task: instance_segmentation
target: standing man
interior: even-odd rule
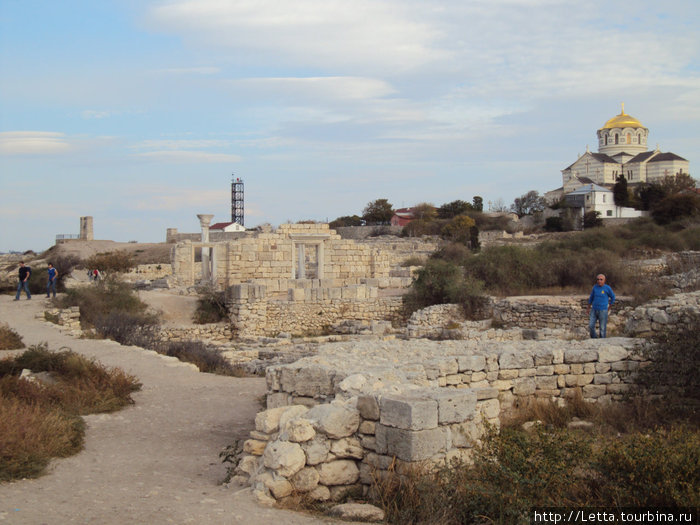
[[[47,298],[51,297],[50,296],[50,292],[53,291],[53,297],[56,298],[56,289],[57,271],[49,261],[48,266],[48,273],[47,294]]]
[[[591,338],[597,338],[595,329],[596,321],[599,323],[599,338],[606,338],[606,332],[609,308],[615,303],[615,295],[611,287],[605,283],[606,279],[605,275],[599,274],[596,278],[596,283],[593,287],[592,291],[588,300],[589,330]]]
[[[25,291],[29,301],[31,299],[31,295],[29,289],[29,285],[28,281],[31,274],[31,268],[25,265],[23,261],[21,261],[19,271],[19,281],[16,294],[15,301],[19,300],[22,287]]]

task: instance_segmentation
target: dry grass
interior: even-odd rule
[[[79,415],[114,411],[134,402],[130,395],[141,386],[135,378],[118,369],[110,369],[71,351],[50,352],[45,344],[31,347],[21,355],[0,361],[0,437],[0,480],[6,480],[39,475],[51,458],[71,455],[81,449],[84,435],[84,424]],[[33,373],[46,372],[45,381],[31,381],[18,377],[23,369],[30,369]]]
[[[25,346],[20,335],[12,329],[6,324],[0,324],[0,350],[6,350],[19,349]]]

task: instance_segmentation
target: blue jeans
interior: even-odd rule
[[[56,281],[54,280],[48,280],[47,285],[47,297],[51,296],[50,295],[50,292],[53,291],[53,296],[55,299],[56,295]]]
[[[591,338],[597,338],[596,331],[595,332],[596,320],[599,324],[599,338],[606,338],[606,332],[608,316],[608,310],[599,310],[593,309],[590,311],[589,324],[589,330]]]
[[[19,300],[22,287],[25,291],[27,296],[27,299],[31,299],[31,295],[29,289],[29,285],[28,280],[24,281],[19,281],[17,289],[16,298],[14,299]]]

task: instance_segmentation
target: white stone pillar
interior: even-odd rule
[[[210,251],[209,247],[202,247],[202,281],[207,282],[211,280],[210,255]],[[197,214],[198,219],[199,217],[202,234],[201,243],[209,243],[209,226],[214,214]]]
[[[298,279],[305,279],[305,251],[303,243],[298,243],[297,245],[298,267],[298,271],[296,277]]]

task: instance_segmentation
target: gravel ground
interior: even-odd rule
[[[339,524],[339,520],[258,506],[247,488],[220,485],[226,471],[218,457],[219,452],[236,439],[245,438],[254,425],[254,418],[265,390],[265,380],[258,378],[230,378],[196,372],[188,365],[167,360],[153,352],[108,341],[75,339],[35,317],[47,304],[40,295],[14,303],[12,295],[0,296],[0,320],[7,323],[23,337],[27,346],[45,341],[53,351],[65,347],[98,360],[108,367],[119,367],[139,378],[144,387],[134,395],[135,405],[116,413],[87,416],[86,449],[72,457],[53,461],[44,477],[0,484],[0,521],[15,524],[253,524]]]

